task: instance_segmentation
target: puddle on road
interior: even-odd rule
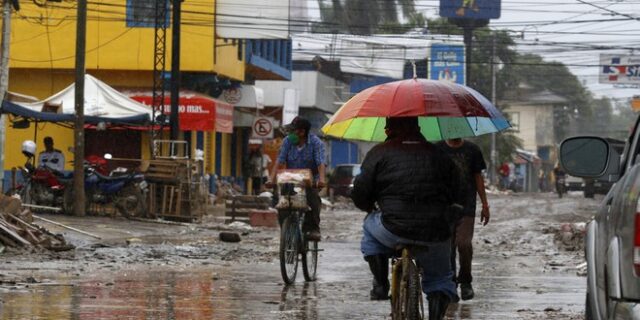
[[[114,272],[80,276],[79,278],[57,277],[14,290],[0,290],[0,319],[238,319],[389,319],[389,302],[369,302],[370,276],[367,266],[358,253],[356,244],[323,242],[326,251],[321,255],[318,283],[304,283],[300,274],[294,286],[283,287],[277,263],[235,264],[177,271],[161,270]],[[567,275],[549,275],[524,273],[487,268],[495,263],[510,269],[511,261],[487,261],[480,255],[478,260],[484,260],[483,270],[493,270],[494,274],[480,272],[475,279],[476,299],[451,306],[448,319],[580,319],[584,295],[584,278]]]

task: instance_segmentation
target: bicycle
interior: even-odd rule
[[[302,261],[302,269],[304,277],[306,281],[316,281],[318,258],[318,252],[323,250],[318,248],[318,242],[307,240],[302,231],[302,224],[306,213],[309,209],[306,198],[305,188],[310,185],[311,172],[307,169],[285,169],[278,172],[277,176],[276,193],[279,194],[279,200],[277,206],[279,219],[281,227],[279,253],[281,274],[283,279],[286,284],[292,284],[296,279],[299,259]]]
[[[413,320],[424,319],[424,305],[422,295],[422,290],[420,278],[421,274],[420,269],[415,261],[414,254],[420,250],[427,250],[429,243],[405,239],[402,242],[397,244],[396,251],[401,252],[401,255],[392,258],[392,278],[390,286],[392,313],[392,320]],[[463,211],[463,206],[454,203],[449,206],[449,213],[453,216],[460,216]]]
[[[392,311],[391,316],[393,320],[411,320],[424,319],[424,308],[422,296],[422,291],[420,279],[420,271],[414,260],[412,251],[419,250],[419,246],[408,244],[401,244],[398,249],[401,253],[401,256],[392,258],[392,277],[390,290]]]

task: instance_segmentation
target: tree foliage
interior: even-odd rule
[[[424,27],[427,21],[422,14],[416,12],[415,7],[414,0],[318,0],[321,16],[321,23],[316,23],[313,27],[313,31],[319,33],[343,33],[361,35],[367,35],[385,33],[403,33],[415,27]],[[406,21],[401,23],[400,12]]]
[[[609,136],[620,133],[612,128],[612,102],[607,99],[594,99],[592,95],[579,80],[563,63],[551,61],[545,61],[541,56],[528,53],[519,53],[513,48],[515,44],[515,38],[507,32],[491,30],[487,27],[475,29],[472,48],[472,62],[467,84],[487,96],[491,96],[491,59],[494,35],[496,39],[496,53],[501,67],[497,73],[496,90],[497,101],[500,102],[507,94],[516,90],[523,84],[532,88],[537,91],[547,90],[566,99],[566,104],[556,106],[554,112],[554,127],[556,142],[560,142],[567,137],[580,134],[593,134]],[[428,30],[432,33],[462,35],[463,30],[443,18],[428,21]],[[499,158],[519,144],[513,143],[502,144],[509,141],[499,141]],[[478,144],[488,146],[487,137],[480,137]],[[507,133],[499,135],[502,137],[511,135]],[[498,103],[499,108],[508,107]]]

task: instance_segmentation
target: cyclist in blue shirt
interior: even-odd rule
[[[309,240],[317,241],[321,241],[320,226],[320,210],[321,202],[318,191],[325,186],[325,148],[324,144],[320,138],[314,134],[310,134],[311,123],[307,120],[301,117],[297,117],[286,127],[290,133],[284,139],[275,164],[276,169],[272,171],[267,186],[272,185],[278,169],[310,169],[313,174],[313,180],[316,188],[306,188],[307,203],[311,209],[305,216],[305,220],[303,224],[303,231]]]

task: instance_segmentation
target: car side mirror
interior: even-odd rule
[[[596,178],[605,177],[609,181],[615,181],[619,178],[620,170],[620,155],[610,145],[605,139],[598,137],[573,137],[563,141],[560,147],[560,162],[565,171],[570,175],[585,178]]]

